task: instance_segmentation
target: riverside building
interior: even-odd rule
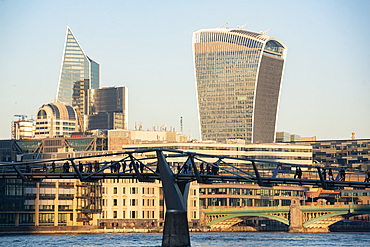
[[[100,183],[94,184],[81,183],[75,180],[57,181],[45,180],[45,183],[40,183],[38,188],[36,184],[17,181],[3,181],[1,185],[7,192],[0,198],[3,206],[0,211],[0,218],[4,219],[5,225],[33,226],[37,225],[64,226],[76,226],[86,224],[108,228],[141,227],[161,226],[164,222],[165,206],[162,189],[162,184],[158,181],[151,183],[140,183],[133,179],[103,179]],[[13,149],[10,153],[13,158],[23,152],[27,152],[23,160],[32,159],[50,159],[69,158],[158,147],[216,155],[220,155],[244,158],[263,158],[267,160],[294,162],[300,160],[301,164],[310,164],[313,160],[298,157],[309,157],[312,149],[303,145],[281,144],[260,144],[201,142],[187,142],[183,135],[168,131],[146,131],[108,130],[108,137],[100,136],[47,138],[42,140],[22,140],[0,141],[0,148],[4,146],[4,155],[6,150]],[[203,208],[214,207],[272,206],[281,205],[289,205],[291,197],[298,197],[302,199],[307,188],[299,186],[275,186],[270,190],[254,184],[230,183],[199,184],[193,181],[190,187],[188,199],[188,216],[189,226],[196,227],[204,224]],[[176,171],[177,165],[185,163],[185,157],[168,157],[167,160],[171,168]],[[116,155],[109,158],[100,157],[92,158],[90,162],[97,161],[101,163],[122,159],[122,155]],[[135,154],[139,158],[145,158],[145,154]]]
[[[263,33],[257,33],[240,29],[215,28],[199,30],[193,33],[193,50],[199,114],[201,137],[203,141],[214,140],[223,142],[229,139],[242,139],[249,143],[272,143],[275,139],[275,134],[279,97],[285,63],[287,48],[282,42]]]

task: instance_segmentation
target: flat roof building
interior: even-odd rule
[[[223,142],[228,139],[243,139],[248,143],[274,143],[280,90],[287,51],[287,47],[283,43],[276,39],[268,36],[264,33],[257,33],[240,29],[216,28],[195,31],[193,35],[193,50],[199,114],[201,137],[203,141],[212,140]]]

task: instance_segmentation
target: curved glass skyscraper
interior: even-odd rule
[[[249,143],[274,142],[279,96],[285,61],[287,48],[283,43],[262,33],[256,33],[240,29],[215,28],[196,31],[193,35],[193,46],[195,71],[201,135],[203,141],[209,140],[224,141],[228,139],[242,139]]]
[[[83,51],[69,27],[67,27],[67,31],[62,65],[58,87],[57,96],[57,101],[82,108],[83,108],[82,104],[83,94],[86,89],[94,89],[99,88],[99,64],[88,57]]]

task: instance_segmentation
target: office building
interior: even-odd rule
[[[108,88],[95,89],[91,89],[87,90],[86,101],[86,113],[84,113],[88,115],[88,130],[101,129],[127,129],[128,113],[128,91],[126,87],[106,87]]]
[[[287,132],[276,132],[276,140],[275,138],[276,143],[289,142],[294,142],[301,141],[302,136],[295,134],[291,134]]]
[[[249,143],[274,143],[279,97],[284,68],[287,51],[287,47],[277,39],[268,36],[264,33],[257,33],[240,29],[217,28],[196,31],[193,35],[193,50],[198,102],[201,137],[203,141],[212,140],[223,142],[228,139],[242,139]]]
[[[351,168],[358,168],[364,170],[370,169],[370,139],[352,139],[348,140],[333,140],[311,141],[305,141],[295,142],[291,144],[298,144],[306,146],[311,145],[312,146],[313,158],[314,163],[320,163],[326,166],[344,167]]]
[[[57,101],[65,103],[69,105],[81,107],[82,102],[80,99],[84,94],[86,89],[92,89],[99,88],[99,64],[94,61],[85,54],[69,27],[67,27],[67,31],[64,50],[63,59],[57,93]]]
[[[11,139],[17,139],[15,140],[24,139],[28,139],[34,137],[35,133],[35,125],[34,120],[30,119],[29,120],[25,119],[21,119],[14,121],[12,121],[11,134]]]
[[[78,122],[77,115],[74,109],[69,105],[68,105],[62,103],[56,102],[54,103],[45,104],[41,107],[40,107],[37,113],[35,138],[41,138],[52,137],[70,135],[74,132],[78,131]]]

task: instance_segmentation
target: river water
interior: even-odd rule
[[[285,247],[292,246],[362,246],[370,246],[370,233],[336,233],[322,234],[318,233],[314,234],[284,233],[274,233],[230,232],[224,232],[220,233],[190,233],[192,247],[206,247],[210,246],[217,247],[225,247],[230,246],[234,247],[245,246],[281,246]],[[162,234],[82,234],[80,235],[16,235],[0,236],[0,246],[7,246],[5,247],[15,246],[19,247],[24,246],[117,246],[132,246],[136,247],[141,246],[149,247],[154,246],[161,246]]]

